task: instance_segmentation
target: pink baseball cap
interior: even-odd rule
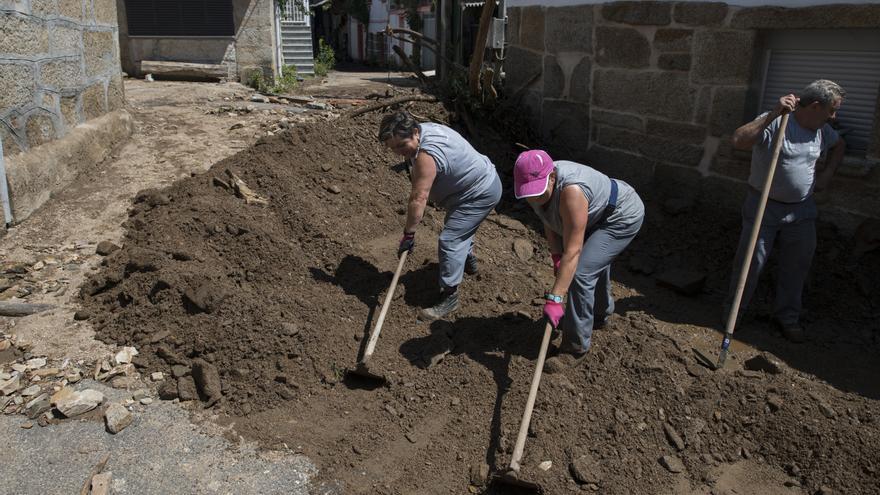
[[[524,152],[519,155],[516,161],[514,171],[514,192],[517,199],[539,196],[545,192],[547,188],[549,180],[549,176],[554,170],[554,164],[550,156],[544,150],[530,150]]]

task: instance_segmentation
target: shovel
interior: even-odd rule
[[[401,255],[395,272],[375,326],[371,334],[366,348],[361,359],[351,373],[367,379],[385,382],[387,381],[385,376],[369,366],[369,361],[375,349],[388,309],[393,298],[398,281],[409,251],[404,251]]]
[[[513,486],[522,489],[530,490],[539,494],[543,493],[543,489],[539,484],[520,478],[520,462],[523,454],[530,421],[539,386],[543,368],[552,332],[552,325],[549,321],[546,325],[540,350],[530,389],[515,445],[508,469],[495,477],[495,483]]]
[[[714,365],[713,369],[720,369],[724,366],[740,307],[741,301],[757,241],[774,175],[784,138],[790,114],[786,112],[782,117],[779,128],[773,142],[771,160],[763,187],[750,237],[748,246],[739,275],[737,287],[727,319],[725,330],[718,362]],[[703,355],[701,361],[710,361]]]

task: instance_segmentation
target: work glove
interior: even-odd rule
[[[414,242],[415,232],[410,233],[404,232],[399,244],[399,247],[397,253],[398,258],[405,252],[412,253],[415,244]]]
[[[564,314],[564,308],[563,304],[552,301],[546,301],[543,307],[543,313],[544,315],[554,328],[558,328],[560,322]]]
[[[558,275],[558,270],[559,270],[562,257],[562,254],[560,254],[552,253],[551,256],[554,273],[554,276]]]

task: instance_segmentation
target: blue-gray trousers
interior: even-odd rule
[[[491,186],[480,196],[451,207],[447,210],[444,227],[439,236],[438,251],[440,282],[441,289],[450,289],[458,286],[462,280],[467,256],[473,249],[475,235],[481,223],[499,203],[502,190],[500,178],[496,175]]]
[[[612,261],[627,247],[639,231],[644,218],[644,205],[636,193],[629,186],[621,187],[621,192],[616,210],[590,232],[585,240],[578,262],[577,269],[568,292],[568,301],[564,317],[561,323],[564,347],[572,347],[578,351],[587,351],[591,345],[591,339],[595,321],[604,322],[614,311],[614,304],[610,274]]]
[[[740,315],[744,311],[755,291],[759,277],[775,244],[779,250],[779,256],[774,305],[774,318],[783,325],[793,325],[798,323],[802,307],[802,293],[816,247],[816,230],[815,221],[818,215],[815,200],[811,197],[801,203],[789,204],[768,200],[740,306]],[[731,307],[752,227],[755,221],[760,195],[757,191],[750,191],[742,208],[742,230],[734,263],[729,292],[725,304],[726,312]]]

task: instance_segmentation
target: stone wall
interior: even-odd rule
[[[585,162],[652,192],[707,199],[714,208],[738,209],[745,191],[749,154],[731,150],[730,135],[740,125],[754,117],[761,82],[759,78],[762,34],[775,29],[827,29],[880,28],[880,5],[830,5],[802,8],[763,7],[745,8],[710,2],[618,2],[601,4],[558,7],[528,6],[508,9],[505,93],[520,100],[544,145],[555,155]],[[838,223],[844,230],[851,231],[863,216],[877,216],[880,211],[880,166],[845,166],[832,185],[832,195],[822,214]],[[880,158],[880,119],[876,119],[869,157]]]
[[[201,37],[197,38],[169,37],[129,36],[127,25],[124,0],[116,0],[119,11],[120,41],[122,50],[121,60],[124,71],[133,76],[143,76],[140,67],[140,61],[169,61],[226,65],[229,80],[245,81],[253,71],[260,71],[268,78],[275,78],[277,64],[274,0],[233,0],[233,22],[235,35],[231,37]]]
[[[114,0],[0,0],[0,133],[4,156],[11,156],[64,136],[78,124],[123,107],[124,99],[119,59],[116,4]]]

